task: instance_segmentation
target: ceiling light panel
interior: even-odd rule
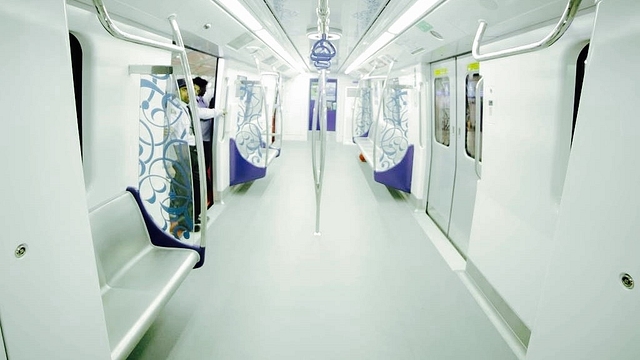
[[[262,29],[262,26],[244,6],[237,0],[216,0],[217,3],[221,5],[225,8],[239,21],[243,23],[246,27],[252,31],[256,31]]]
[[[397,35],[403,32],[407,28],[415,23],[419,19],[425,16],[426,13],[431,10],[443,0],[417,0],[417,2],[413,5],[389,27],[388,31],[393,34]]]

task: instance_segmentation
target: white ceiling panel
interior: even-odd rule
[[[489,24],[485,41],[489,41],[521,29],[559,18],[568,0],[445,0],[436,9],[405,31],[390,44],[366,61],[360,70],[369,71],[378,58],[396,60],[398,69],[421,61],[428,62],[470,51],[472,41],[478,25],[478,19],[485,19]],[[181,28],[187,37],[213,43],[219,54],[255,67],[254,57],[258,58],[266,70],[281,69],[288,64],[211,0],[160,1],[156,0],[104,0],[107,7],[115,18],[170,37],[170,28],[166,17],[175,13]],[[337,50],[337,55],[332,62],[331,72],[343,71],[379,37],[400,16],[418,0],[329,0],[329,23],[330,31],[340,30],[342,38],[333,42]],[[294,59],[311,71],[316,71],[309,60],[309,53],[314,41],[307,38],[308,29],[317,29],[317,0],[238,0]],[[91,0],[67,0],[71,3],[81,3],[93,7]],[[592,1],[586,0],[581,4],[582,9],[594,6]],[[432,30],[442,35],[443,40],[438,40],[431,34]],[[283,75],[292,77],[297,71],[288,70]],[[204,24],[211,24],[208,30]]]

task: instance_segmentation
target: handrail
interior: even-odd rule
[[[113,37],[130,42],[169,51],[178,52],[184,51],[184,49],[179,46],[167,43],[164,43],[127,33],[121,30],[113,21],[109,15],[102,0],[93,0],[94,5],[98,13],[98,19],[107,32],[111,34]]]
[[[320,207],[324,170],[326,151],[326,131],[327,119],[326,96],[326,69],[322,69],[318,80],[318,97],[314,107],[314,111],[312,119],[312,129],[311,133],[312,139],[312,162],[316,200],[316,219],[314,235],[320,235]],[[320,121],[320,163],[318,167],[316,131],[317,126]]]
[[[537,42],[526,45],[519,46],[498,51],[486,54],[480,54],[480,43],[487,27],[487,23],[483,20],[479,20],[480,23],[473,42],[472,49],[473,56],[477,61],[482,61],[520,54],[546,48],[555,43],[565,32],[569,27],[573,20],[582,0],[569,0],[565,9],[559,21],[551,32],[545,37]]]
[[[276,148],[280,151],[282,148],[282,143],[283,127],[281,103],[281,78],[279,73],[276,73],[276,91],[273,110],[272,119],[276,121],[278,127],[269,135],[274,137],[273,142],[275,143],[278,138],[279,142]]]
[[[222,144],[225,140],[226,130],[226,121],[227,113],[223,113],[222,118],[221,131],[218,131],[222,134],[218,136],[218,142]],[[225,92],[224,109],[228,109],[229,89],[229,77],[225,77]]]
[[[265,123],[265,148],[264,165],[265,169],[268,167],[269,151],[270,146],[269,141],[270,141],[269,128],[269,122],[270,118],[268,115],[267,96],[267,92],[265,86],[261,80],[259,88],[262,93],[262,111]],[[260,140],[262,140],[261,135],[260,136]]]
[[[417,88],[418,96],[418,111],[419,134],[419,142],[420,148],[424,148],[424,137],[423,133],[424,127],[423,122],[419,119],[423,119],[422,112],[423,108],[422,104],[422,100],[423,98],[421,95],[422,89],[424,88],[424,84],[421,80],[418,85],[418,90]]]
[[[481,126],[482,118],[482,100],[480,94],[480,90],[483,86],[484,78],[480,78],[480,80],[476,83],[475,94],[475,101],[476,111],[475,115],[476,119],[475,124],[475,155],[474,159],[475,163],[475,167],[474,168],[479,180],[481,178],[480,155],[481,145],[480,147],[481,135],[480,137],[481,132],[482,124]]]
[[[273,105],[270,112],[267,110],[266,130],[267,144],[271,147],[271,137],[280,136],[280,133],[275,130],[271,130],[273,127],[274,115],[277,114],[277,111],[280,107],[279,101],[280,91],[280,74],[277,72],[261,72],[261,81],[264,76],[274,76],[275,80],[273,100]],[[265,97],[267,93],[265,89]]]
[[[106,31],[116,38],[141,45],[148,46],[168,51],[177,52],[184,67],[185,79],[191,80],[191,73],[186,52],[180,30],[176,20],[176,15],[172,14],[168,18],[176,45],[164,43],[130,34],[120,30],[110,17],[108,12],[102,0],[93,0],[94,5],[98,13],[98,18]],[[204,226],[201,226],[200,239],[200,245],[203,249],[206,245],[206,214],[207,208],[206,173],[204,167],[204,148],[202,140],[202,131],[200,126],[195,126],[194,119],[198,119],[197,112],[195,89],[192,81],[185,81],[189,95],[189,107],[192,115],[191,120],[193,126],[196,145],[199,174],[201,210],[200,217],[204,222]]]
[[[352,108],[352,119],[351,134],[352,142],[355,142],[355,133],[357,121],[357,117],[356,112],[357,108],[358,100],[360,100],[361,104],[360,108],[362,108],[362,79],[360,79],[358,83],[357,93],[357,97],[355,99],[354,104]]]
[[[206,244],[207,218],[207,205],[206,172],[202,131],[200,124],[195,89],[192,79],[188,57],[184,45],[180,30],[176,20],[177,15],[173,14],[168,17],[176,43],[182,50],[179,52],[180,60],[184,67],[185,82],[189,96],[189,106],[192,115],[191,118],[192,126],[195,138],[199,178],[200,196],[200,217],[202,224],[200,232],[200,246],[204,248]]]
[[[372,126],[376,125],[374,128],[373,139],[372,167],[375,173],[376,170],[376,165],[377,161],[376,152],[378,132],[378,123],[380,120],[380,114],[384,106],[384,98],[385,92],[389,78],[390,74],[395,63],[395,60],[393,60],[389,63],[389,67],[387,71],[387,74],[384,79],[383,84],[381,95],[380,102],[378,106],[378,111],[375,117],[375,122],[376,123],[372,122]]]

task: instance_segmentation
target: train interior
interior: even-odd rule
[[[0,3],[5,92],[0,99],[5,116],[2,138],[8,161],[3,178],[4,234],[0,249],[0,360],[39,359],[403,359],[466,360],[637,359],[640,297],[633,278],[640,275],[639,164],[634,140],[640,129],[635,113],[640,73],[634,70],[640,54],[640,5],[630,0],[350,0],[193,0],[182,2],[142,0],[10,0]]]

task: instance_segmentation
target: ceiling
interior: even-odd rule
[[[459,54],[470,52],[472,40],[478,25],[478,19],[485,19],[489,25],[485,38],[489,41],[524,28],[557,21],[566,6],[567,0],[439,0],[435,9],[418,20],[350,75],[356,76],[370,72],[377,64],[379,68],[395,59],[395,68],[401,68],[420,62],[429,62]],[[175,13],[186,44],[217,56],[233,59],[246,66],[255,68],[258,59],[261,70],[278,71],[289,77],[297,75],[298,71],[292,68],[274,51],[267,46],[212,0],[161,1],[157,0],[103,0],[107,8],[115,19],[170,37],[171,30],[166,17]],[[330,12],[329,19],[330,33],[340,29],[342,37],[333,43],[338,53],[332,60],[331,73],[342,73],[374,41],[380,37],[396,19],[414,4],[417,0],[327,0]],[[238,0],[261,24],[296,62],[307,71],[316,71],[309,59],[309,53],[314,41],[307,37],[308,29],[317,31],[317,0]],[[66,0],[71,4],[92,8],[92,0]],[[594,5],[593,0],[584,0],[580,6],[581,10],[590,11]],[[443,39],[435,38],[431,31],[437,32]]]

